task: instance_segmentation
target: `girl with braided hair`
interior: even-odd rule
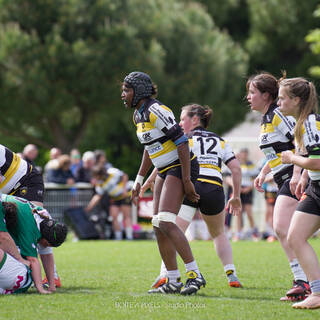
[[[311,294],[303,301],[293,304],[293,308],[306,309],[311,309],[320,308],[320,270],[319,261],[315,252],[307,240],[320,228],[320,116],[318,113],[318,100],[316,90],[314,84],[301,77],[298,78],[285,79],[280,82],[279,97],[278,103],[280,110],[284,115],[293,116],[296,120],[296,124],[294,130],[296,143],[297,147],[303,155],[295,154],[290,151],[286,151],[282,152],[281,157],[283,163],[299,166],[304,169],[303,178],[299,183],[296,190],[296,195],[301,198],[292,218],[288,234],[288,242],[298,258],[310,282]],[[305,184],[309,176],[310,182],[305,193],[303,193]]]

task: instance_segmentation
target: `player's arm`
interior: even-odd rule
[[[137,205],[138,201],[138,199],[141,187],[143,183],[143,179],[150,169],[152,165],[152,162],[147,151],[145,150],[144,149],[143,155],[138,173],[133,186],[132,189],[131,199],[134,205]]]
[[[232,180],[232,187],[233,191],[232,196],[228,202],[227,207],[234,215],[238,215],[240,212],[242,207],[241,204],[240,193],[242,176],[241,169],[239,162],[235,157],[234,159],[228,162],[227,165],[231,172]]]
[[[56,291],[54,276],[54,258],[53,253],[48,253],[50,254],[40,254],[41,261],[49,284],[49,291]]]
[[[102,197],[103,196],[99,194],[95,194],[91,199],[89,203],[85,209],[83,210],[86,212],[90,212],[100,201]]]
[[[11,255],[14,258],[20,262],[21,262],[29,267],[30,266],[30,262],[24,259],[23,258],[20,254],[18,250],[14,241],[8,232],[0,231],[0,248],[4,251]]]
[[[156,177],[158,172],[157,168],[154,168],[154,169],[147,179],[143,185],[140,190],[139,197],[143,197],[144,193],[150,188],[153,193],[153,188]]]
[[[41,268],[40,261],[35,257],[27,256],[27,260],[30,262],[31,274],[34,284],[39,293],[44,294],[52,293],[49,291],[44,289],[42,285]]]

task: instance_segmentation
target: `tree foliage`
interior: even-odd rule
[[[225,131],[245,114],[245,110],[232,117],[232,112],[222,121],[226,109],[237,107],[242,88],[241,80],[246,73],[248,57],[229,35],[215,27],[211,17],[202,6],[194,2],[150,0],[56,0],[0,0],[0,96],[3,123],[0,132],[44,147],[57,146],[68,152],[73,146],[87,149],[102,148],[107,149],[111,160],[119,162],[123,155],[137,155],[138,146],[131,121],[132,112],[124,109],[120,99],[120,84],[125,74],[138,69],[150,73],[160,92],[159,99],[173,108],[178,117],[181,105],[191,102],[205,103],[213,106],[216,117],[215,125],[218,131]],[[128,157],[123,165],[132,167],[132,158]]]

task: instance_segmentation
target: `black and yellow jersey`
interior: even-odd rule
[[[120,170],[116,168],[112,167],[107,169],[107,176],[105,180],[98,184],[97,185],[95,189],[97,193],[97,194],[102,195],[106,193],[113,199],[119,200],[118,199],[122,198],[123,195],[126,190],[127,192],[126,186],[123,180],[124,173]]]
[[[0,172],[1,176],[0,187],[0,192],[7,194],[15,188],[19,182],[22,177],[27,174],[28,170],[30,169],[30,165],[23,159],[18,155],[2,145],[0,145]]]
[[[320,159],[320,114],[310,114],[304,123],[302,127],[303,137],[303,143],[310,159]],[[311,180],[320,180],[320,170],[308,170],[308,173]]]
[[[196,156],[200,167],[199,172],[198,181],[206,182],[222,186],[222,177],[221,170],[222,162],[226,164],[233,159],[235,159],[235,156],[229,144],[220,137],[214,133],[209,131],[202,127],[197,127],[188,135],[189,141],[189,145],[191,149]]]
[[[269,107],[269,109],[266,114],[262,117],[260,136],[260,143],[259,147],[264,153],[271,169],[272,173],[275,174],[288,167],[293,166],[290,164],[283,164],[281,161],[281,152],[288,150],[294,151],[295,148],[293,143],[294,139],[293,131],[295,122],[293,117],[286,117],[282,115],[277,105],[274,104]]]
[[[250,161],[246,161],[245,163],[240,163],[241,171],[242,172],[241,187],[249,187],[253,186],[253,181],[255,177],[259,174],[259,171],[257,167]]]
[[[177,147],[180,143],[187,142],[187,139],[179,125],[176,121],[172,110],[158,101],[153,99],[148,99],[140,108],[139,110],[135,110],[133,117],[133,121],[137,128],[137,137],[148,153],[153,164],[158,170],[161,173],[173,166],[180,165]]]

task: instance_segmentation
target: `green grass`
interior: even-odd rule
[[[148,295],[147,291],[154,278],[158,275],[160,259],[155,241],[116,242],[112,241],[80,241],[75,243],[68,240],[62,247],[54,249],[57,267],[64,286],[53,295],[38,295],[33,288],[25,294],[0,297],[0,319],[30,319],[34,320],[47,319],[55,319],[59,320],[72,319],[80,320],[85,319],[185,319],[248,319],[320,319],[320,310],[295,310],[291,308],[291,303],[278,301],[291,285],[292,278],[287,261],[279,243],[253,242],[238,242],[232,244],[238,276],[244,285],[243,289],[229,288],[221,265],[216,255],[211,241],[193,241],[191,245],[199,266],[207,281],[207,287],[200,290],[196,296],[185,297],[176,295]],[[316,252],[320,253],[320,240],[311,240]],[[180,270],[184,274],[184,265],[179,260]]]

